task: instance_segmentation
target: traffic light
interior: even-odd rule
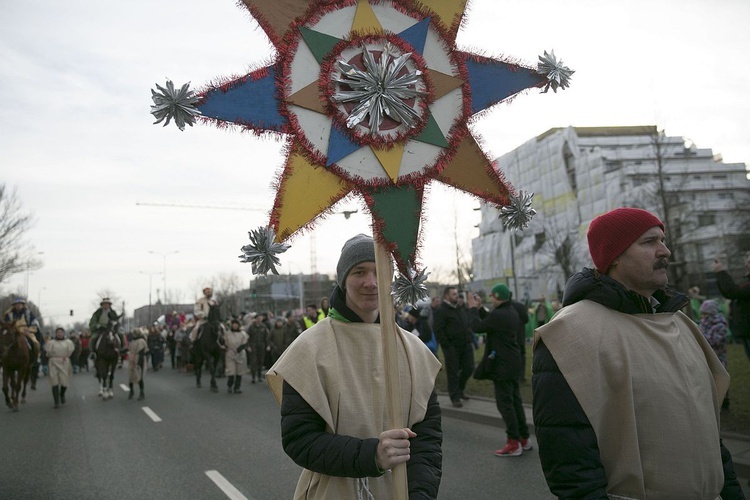
[[[257,291],[256,289],[252,289],[252,297],[253,299],[257,298]]]
[[[72,308],[70,311],[70,316],[74,316],[74,311]]]

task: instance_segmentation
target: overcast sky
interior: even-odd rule
[[[25,292],[28,278],[28,296],[59,323],[88,320],[99,301],[97,291],[112,290],[124,301],[127,312],[148,302],[150,272],[153,298],[162,286],[166,253],[167,288],[185,302],[192,302],[211,278],[236,272],[249,285],[250,265],[238,263],[239,248],[247,242],[247,230],[266,224],[275,193],[270,186],[283,164],[281,141],[200,125],[184,131],[152,125],[150,89],[168,79],[200,87],[214,79],[243,74],[267,63],[275,53],[255,21],[232,0],[132,0],[124,3],[95,0],[0,0],[0,86],[4,102],[0,110],[0,182],[17,189],[22,204],[37,220],[27,239],[44,263],[43,269],[15,276],[3,290]],[[552,49],[575,72],[570,89],[556,94],[533,91],[496,107],[473,123],[473,129],[493,158],[554,127],[656,125],[668,134],[689,137],[698,147],[712,148],[727,161],[750,163],[750,66],[746,63],[750,40],[750,3],[745,0],[579,0],[575,2],[472,0],[458,42],[459,48],[487,55],[508,56],[534,66],[541,52]],[[447,275],[455,261],[455,234],[467,254],[478,223],[477,202],[464,194],[434,187],[426,204],[421,261],[438,274]],[[317,271],[333,274],[340,247],[350,235],[370,231],[368,217],[359,213],[347,220],[335,214],[315,228]],[[282,273],[310,272],[310,235],[292,239],[293,248],[282,256]],[[255,211],[172,208],[135,205],[139,202],[251,207]],[[362,208],[354,198],[337,208]]]

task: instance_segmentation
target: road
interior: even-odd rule
[[[245,377],[242,395],[229,395],[225,390],[226,379],[218,380],[222,391],[217,394],[195,387],[193,376],[166,369],[147,373],[145,401],[127,400],[125,369],[117,371],[115,398],[105,402],[97,397],[97,382],[92,373],[74,374],[65,407],[54,410],[49,384],[41,378],[36,391],[29,391],[26,403],[17,414],[3,407],[0,414],[0,499],[89,499],[174,498],[257,500],[291,499],[300,470],[283,452],[280,442],[278,407],[265,384],[251,384]],[[444,437],[444,464],[440,498],[494,499],[499,497],[524,500],[552,498],[547,491],[535,450],[517,458],[497,458],[491,453],[503,440],[502,429],[445,417],[443,421]]]

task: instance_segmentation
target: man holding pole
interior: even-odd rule
[[[398,474],[405,464],[409,498],[429,499],[437,498],[442,468],[442,438],[440,410],[433,383],[441,365],[418,338],[396,327],[392,312],[383,310],[392,304],[388,293],[379,298],[375,245],[371,237],[360,234],[345,242],[337,267],[337,284],[331,296],[329,316],[302,333],[267,373],[268,384],[281,406],[282,443],[286,453],[304,469],[297,486],[294,498],[394,498]],[[384,339],[385,335],[394,335],[395,359],[391,358]],[[395,415],[400,425],[391,426],[393,399],[402,410]],[[390,373],[385,366],[397,366],[397,373]],[[394,379],[399,391],[390,391]],[[379,325],[381,309],[384,323]]]

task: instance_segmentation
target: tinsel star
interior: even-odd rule
[[[511,229],[521,230],[527,228],[536,211],[531,206],[534,193],[529,193],[521,190],[517,195],[509,194],[510,204],[500,208],[500,217],[505,227]]]
[[[341,77],[334,77],[334,81],[352,89],[351,91],[341,90],[333,95],[333,100],[339,102],[357,102],[346,122],[348,127],[352,128],[365,120],[365,116],[369,115],[369,126],[373,135],[377,135],[385,115],[411,128],[415,127],[419,119],[419,113],[402,101],[424,94],[414,87],[422,73],[418,70],[398,76],[412,53],[403,54],[395,58],[391,57],[394,50],[390,43],[386,43],[380,60],[376,63],[372,52],[363,47],[363,54],[365,69],[361,70],[343,61],[337,61],[341,72]]]
[[[189,90],[189,82],[185,84],[178,90],[176,90],[172,81],[167,80],[166,84],[166,88],[156,84],[159,93],[151,89],[154,104],[151,108],[151,114],[157,119],[155,124],[165,121],[164,126],[167,126],[173,117],[179,129],[184,131],[186,123],[192,127],[196,116],[202,115],[201,113],[194,105],[201,99]]]
[[[242,247],[241,250],[244,254],[240,255],[241,262],[251,263],[252,272],[257,275],[260,274],[265,275],[270,271],[274,274],[279,274],[275,266],[280,265],[280,261],[277,255],[285,252],[291,246],[285,243],[274,243],[275,233],[272,227],[261,227],[248,233],[251,243]]]
[[[391,253],[402,276],[397,293],[408,303],[421,292],[423,272],[416,274],[424,193],[433,181],[449,185],[503,209],[504,217],[512,227],[524,227],[534,213],[529,198],[511,196],[515,191],[489,159],[468,126],[473,116],[526,90],[532,88],[565,89],[573,72],[546,51],[535,68],[457,49],[456,36],[463,23],[467,0],[413,1],[397,0],[241,0],[278,50],[272,62],[245,75],[212,84],[195,99],[185,93],[163,90],[164,97],[155,98],[158,120],[174,117],[178,125],[191,124],[190,105],[196,104],[206,121],[213,120],[221,127],[232,124],[259,134],[283,134],[290,142],[269,221],[274,236],[251,233],[252,244],[243,248],[245,262],[253,262],[253,272],[273,271],[278,261],[269,242],[282,243],[330,212],[334,204],[349,196],[360,196],[371,212],[373,237]],[[187,116],[177,118],[184,104]]]
[[[548,53],[545,51],[543,55],[539,56],[538,71],[547,76],[548,81],[542,91],[544,94],[551,88],[556,93],[558,88],[563,90],[569,86],[571,77],[574,71],[563,65],[562,60],[557,60],[553,50]]]

